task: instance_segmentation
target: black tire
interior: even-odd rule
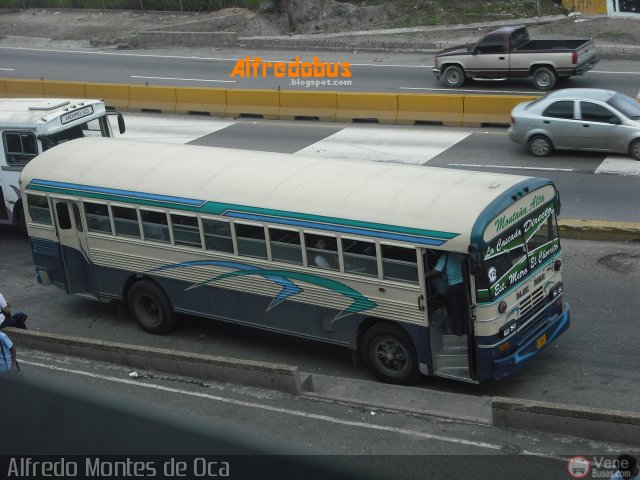
[[[142,329],[150,333],[159,334],[164,334],[171,330],[174,326],[174,313],[170,302],[164,291],[156,284],[148,280],[140,280],[131,287],[128,294],[128,303],[130,311],[136,321]]]
[[[459,88],[464,84],[466,79],[464,71],[460,66],[454,65],[445,67],[442,77],[442,82],[445,86],[453,88]]]
[[[635,159],[640,161],[640,139],[637,139],[632,142],[631,143],[629,149],[629,155]]]
[[[531,154],[537,157],[545,157],[550,155],[553,151],[553,145],[550,139],[543,135],[534,135],[529,139],[528,143],[528,147]]]
[[[360,347],[360,352],[363,363],[368,367],[375,377],[382,381],[393,384],[410,385],[415,383],[420,377],[415,346],[405,331],[398,326],[385,323],[378,323],[369,328],[363,335]]]
[[[557,76],[553,69],[546,67],[538,67],[533,73],[531,78],[533,84],[536,89],[545,91],[550,90],[554,87],[557,81]]]

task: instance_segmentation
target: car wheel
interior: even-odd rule
[[[164,291],[156,284],[148,280],[142,280],[135,283],[129,291],[128,298],[129,308],[139,326],[147,332],[160,334],[167,333],[174,325],[174,314],[169,300]]]
[[[534,72],[532,76],[532,80],[534,87],[540,90],[548,90],[552,89],[555,85],[557,80],[557,76],[553,70],[547,67],[538,67]]]
[[[444,71],[443,78],[442,76],[444,85],[452,88],[456,88],[460,87],[464,84],[465,80],[465,74],[462,68],[455,65],[446,67]]]
[[[534,156],[541,157],[547,156],[551,154],[553,150],[553,146],[549,138],[543,135],[534,135],[528,142],[528,146],[530,151]]]
[[[389,383],[407,385],[415,384],[420,375],[418,368],[416,350],[409,336],[399,326],[383,323],[374,325],[365,332],[361,344],[361,355],[364,363],[377,379]]]
[[[635,139],[631,144],[629,149],[629,153],[634,159],[639,160],[640,160],[640,139]]]

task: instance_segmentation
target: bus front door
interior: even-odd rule
[[[85,295],[97,299],[97,293],[92,273],[92,268],[89,258],[84,226],[79,203],[71,200],[53,198],[57,235],[59,240],[65,272],[67,293]]]

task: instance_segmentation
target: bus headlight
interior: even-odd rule
[[[516,331],[517,327],[517,325],[516,321],[513,321],[503,326],[500,330],[500,338],[505,338],[512,334]]]
[[[563,291],[563,286],[562,282],[560,282],[552,288],[549,294],[550,298],[550,299],[554,299],[561,295]]]

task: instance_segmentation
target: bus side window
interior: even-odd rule
[[[352,240],[343,238],[342,241],[345,272],[377,277],[378,273],[376,252],[375,243],[367,241]]]
[[[383,278],[389,280],[397,280],[406,282],[419,283],[418,273],[417,254],[415,249],[381,244],[383,271]]]
[[[337,243],[336,238],[328,236],[311,234],[305,234],[305,239],[307,262],[308,266],[316,268],[335,270],[339,270],[339,263]]]
[[[142,224],[145,240],[150,240],[168,244],[170,240],[167,216],[165,212],[144,210],[140,209]]]
[[[92,232],[107,233],[111,234],[112,232],[108,208],[106,204],[101,204],[85,202],[84,205],[87,227],[88,231]]]
[[[238,248],[238,254],[241,255],[267,259],[266,242],[264,228],[260,226],[241,224],[234,224],[235,228]]]
[[[3,140],[5,151],[7,165],[25,165],[33,158],[38,155],[38,151],[36,138],[33,133],[25,132],[5,132],[3,135]]]
[[[207,250],[211,250],[230,253],[234,253],[232,236],[229,222],[203,218],[202,222],[205,238],[205,247]]]
[[[302,252],[299,232],[274,228],[269,228],[270,244],[271,248],[272,260],[302,265]]]
[[[48,202],[46,197],[38,195],[29,194],[27,195],[28,209],[32,222],[47,225],[52,225],[52,220]]]
[[[136,238],[141,238],[137,213],[134,208],[116,206],[112,206],[112,210],[114,221],[115,232],[117,236],[120,236]]]
[[[171,219],[174,241],[176,245],[181,245],[193,247],[202,248],[200,235],[200,231],[197,217],[175,214],[171,214]]]

